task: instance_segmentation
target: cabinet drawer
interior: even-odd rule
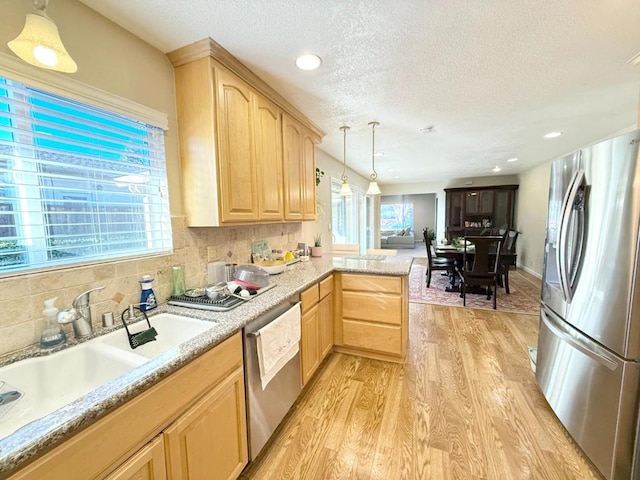
[[[333,291],[333,275],[330,275],[330,276],[319,282],[319,298],[322,299],[327,296],[327,295]]]
[[[401,325],[402,321],[402,297],[393,295],[345,291],[342,295],[342,317],[350,319],[364,320],[396,325]]]
[[[402,290],[402,286],[401,277],[395,277],[371,275],[342,274],[342,290],[348,290],[389,293],[400,294]]]
[[[343,320],[343,340],[345,346],[349,346],[401,356],[402,354],[402,340],[401,327],[397,326],[374,324],[363,322],[347,320]]]
[[[318,303],[319,299],[319,291],[318,284],[314,284],[314,285],[305,290],[300,294],[301,306],[302,314]]]

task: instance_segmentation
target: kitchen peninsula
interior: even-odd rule
[[[157,419],[154,428],[140,429],[138,439],[135,425],[124,426],[132,433],[111,445],[103,438],[87,433],[100,426],[109,427],[109,422],[122,422],[123,412],[141,398],[162,388],[163,384],[176,379],[184,372],[192,378],[199,378],[210,364],[228,365],[228,372],[234,372],[235,391],[243,393],[241,371],[241,357],[235,358],[230,352],[239,345],[235,343],[241,329],[252,320],[295,295],[307,290],[322,280],[334,276],[334,348],[339,351],[400,362],[404,359],[408,334],[408,279],[413,257],[386,257],[380,260],[365,256],[335,257],[329,255],[289,266],[284,273],[270,277],[275,287],[231,311],[222,313],[162,305],[154,313],[167,312],[215,322],[215,326],[178,347],[151,360],[50,414],[27,425],[16,432],[0,440],[0,478],[35,478],[44,471],[48,478],[105,478],[145,450],[160,452],[157,442],[163,440],[163,433],[171,441],[169,430],[174,429],[185,409]],[[195,408],[204,394],[196,391],[193,395]],[[206,365],[193,366],[204,359],[211,359]],[[226,349],[222,356],[213,357],[220,348]],[[73,462],[82,457],[82,468]],[[37,348],[27,352],[37,356]],[[4,363],[19,359],[15,356]],[[97,449],[102,451],[100,455],[94,455]],[[190,393],[185,391],[181,395],[187,397]],[[391,309],[397,309],[397,315],[393,314]],[[367,303],[370,308],[360,308]],[[244,408],[244,397],[240,405]]]

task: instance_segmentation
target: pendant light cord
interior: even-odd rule
[[[380,124],[378,123],[380,122],[373,121],[367,124],[372,126],[372,169],[373,173],[370,175],[371,181],[376,181],[377,177],[377,173],[375,169],[375,127]]]
[[[339,128],[343,131],[343,173],[341,177],[341,180],[345,183],[346,183],[348,178],[346,174],[346,137],[347,131],[351,128],[348,126],[343,126]]]

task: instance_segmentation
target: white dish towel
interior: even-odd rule
[[[257,339],[257,350],[261,381],[263,390],[279,371],[288,361],[294,357],[299,350],[299,343],[301,336],[301,316],[300,303],[298,303],[273,321],[260,329]]]

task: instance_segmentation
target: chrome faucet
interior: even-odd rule
[[[75,338],[82,338],[92,333],[93,327],[92,329],[91,313],[89,301],[89,297],[91,292],[103,289],[106,287],[100,286],[86,291],[78,295],[72,302],[72,308],[65,309],[59,312],[57,316],[57,323],[64,324],[72,323]]]

